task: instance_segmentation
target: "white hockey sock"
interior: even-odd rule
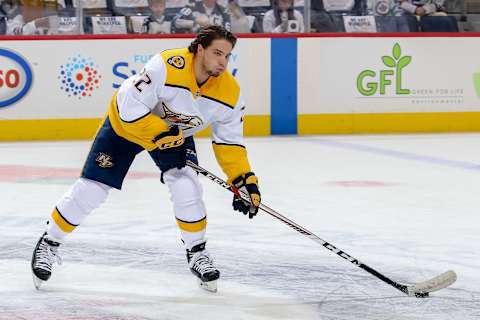
[[[205,239],[206,227],[207,223],[206,210],[202,199],[203,191],[197,175],[192,168],[185,167],[181,169],[169,169],[164,175],[164,180],[169,188],[175,216],[178,225],[180,229],[182,239],[188,249],[192,244]]]
[[[48,221],[47,232],[50,236],[58,241],[62,240],[78,226],[91,211],[99,207],[106,199],[111,188],[104,184],[85,178],[79,178],[57,203]]]

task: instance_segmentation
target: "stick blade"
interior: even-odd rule
[[[424,297],[428,296],[428,293],[440,290],[449,286],[454,283],[457,279],[457,275],[452,269],[446,272],[426,281],[414,284],[415,285],[408,286],[408,292],[409,296]]]

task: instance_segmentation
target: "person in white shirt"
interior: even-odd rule
[[[24,19],[21,13],[20,9],[21,1],[11,0],[5,1],[0,1],[0,34],[13,35],[22,35],[22,28],[24,24]]]
[[[263,19],[263,31],[266,33],[281,33],[304,32],[304,22],[303,15],[299,11],[294,9],[294,0],[273,0],[273,7],[271,10],[267,11]]]

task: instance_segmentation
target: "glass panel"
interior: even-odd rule
[[[200,27],[211,24],[221,24],[236,33],[356,32],[435,32],[480,31],[480,0],[279,0],[39,0],[0,0],[0,35],[53,35],[76,34],[140,34],[195,33]]]

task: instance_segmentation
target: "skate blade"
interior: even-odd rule
[[[37,290],[40,290],[40,288],[45,281],[42,280],[35,276],[36,275],[32,273],[33,279],[33,281],[34,285]]]
[[[214,293],[218,291],[217,284],[217,280],[209,281],[210,282],[205,282],[199,279],[197,279],[197,281],[200,287],[201,288],[209,292],[214,292]]]

